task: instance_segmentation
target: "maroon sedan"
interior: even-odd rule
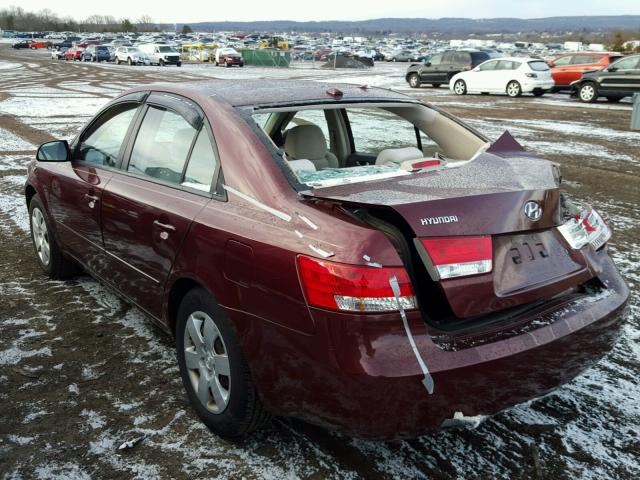
[[[289,416],[356,435],[386,438],[414,436],[431,429],[472,421],[553,390],[598,361],[612,348],[621,329],[629,291],[606,250],[612,231],[595,209],[572,202],[562,191],[558,166],[526,152],[507,133],[494,143],[448,114],[412,98],[385,90],[345,85],[260,80],[141,86],[108,103],[70,144],[62,140],[42,145],[30,166],[25,190],[37,260],[50,278],[63,278],[83,269],[117,291],[175,337],[179,367],[188,398],[199,416],[216,434],[238,438],[263,425],[271,415]]]

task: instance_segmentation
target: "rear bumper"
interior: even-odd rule
[[[555,81],[532,81],[523,83],[522,88],[523,92],[544,91],[548,91],[555,87]]]
[[[432,331],[414,311],[408,316],[419,352],[434,378],[434,394],[428,394],[422,383],[423,375],[407,339],[398,314],[362,317],[312,310],[318,334],[310,336],[294,335],[284,329],[264,328],[257,332],[255,321],[248,325],[245,339],[252,345],[244,345],[254,380],[266,407],[275,414],[291,416],[357,436],[381,438],[413,437],[440,427],[458,411],[466,416],[491,415],[511,406],[545,394],[565,383],[594,364],[610,351],[617,339],[624,319],[629,290],[605,251],[597,254],[598,277],[608,287],[603,294],[568,301],[562,306],[548,306],[528,315],[525,327],[493,328],[479,335],[454,338]]]

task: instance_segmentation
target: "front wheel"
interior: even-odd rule
[[[127,61],[127,62],[129,66],[133,65],[133,63],[132,58],[129,57]]]
[[[264,410],[252,381],[248,366],[245,361],[234,330],[230,322],[211,294],[201,288],[195,288],[186,294],[180,305],[177,318],[176,333],[177,357],[181,376],[189,401],[200,418],[214,433],[226,438],[239,438],[265,425],[271,416]]]
[[[420,79],[418,74],[414,73],[410,75],[409,74],[408,82],[411,88],[419,88],[421,85]]]
[[[183,62],[178,61],[176,65],[178,66],[176,67],[181,67],[182,63]]]
[[[506,92],[508,96],[513,98],[521,96],[522,92],[521,86],[520,86],[519,82],[515,81],[510,81],[512,82],[509,82],[506,88]]]
[[[591,82],[587,82],[580,87],[578,94],[581,101],[585,103],[592,103],[596,102],[598,97],[597,86]]]
[[[159,59],[159,66],[163,67],[165,66],[165,62],[164,59]]]
[[[454,83],[454,87],[453,89],[455,94],[460,95],[465,95],[467,92],[467,88],[466,84],[464,80],[458,80]]]
[[[53,235],[44,209],[42,205],[39,197],[36,193],[32,198],[29,204],[30,228],[30,232],[32,241],[38,262],[43,271],[52,279],[63,279],[68,278],[78,273],[77,266],[63,255]]]

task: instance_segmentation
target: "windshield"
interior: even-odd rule
[[[449,162],[470,160],[486,144],[485,140],[458,123],[422,104],[407,103],[383,105],[326,105],[253,114],[253,119],[262,130],[269,141],[284,153],[278,161],[291,170],[300,184],[313,188],[320,188],[410,175],[424,168],[444,167]]]
[[[176,52],[176,51],[173,47],[167,46],[159,46],[158,49],[159,52],[163,53]]]

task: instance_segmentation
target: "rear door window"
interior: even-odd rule
[[[218,159],[206,128],[204,126],[199,133],[190,156],[189,162],[181,185],[190,188],[207,192],[210,192],[213,181],[219,165]]]
[[[102,166],[117,167],[119,155],[132,120],[140,104],[134,103],[115,106],[103,114],[82,136],[77,147],[75,159]]]
[[[453,64],[454,62],[454,53],[456,52],[446,52],[443,56],[442,64]]]
[[[152,105],[148,108],[139,130],[132,150],[128,167],[129,172],[152,177],[167,182],[179,185],[182,181],[185,164],[195,138],[197,131],[185,118],[176,112],[162,107]]]
[[[464,52],[455,52],[453,58],[453,63],[457,65],[468,65],[470,62],[470,57],[468,53]]]

